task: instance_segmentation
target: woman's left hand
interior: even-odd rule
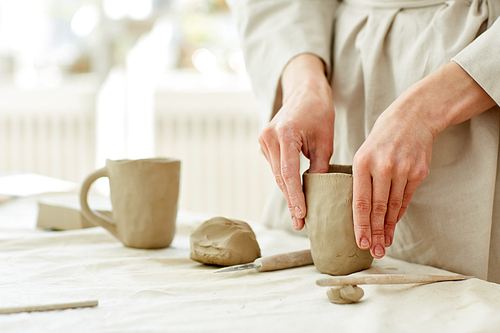
[[[486,93],[458,64],[451,62],[409,88],[384,111],[377,120],[370,134],[355,155],[353,163],[353,211],[355,238],[360,249],[370,249],[372,256],[381,259],[385,254],[385,248],[393,243],[396,224],[405,212],[415,191],[429,172],[434,137],[448,126],[462,122],[492,107],[495,103]]]
[[[355,233],[359,248],[366,249],[371,248],[371,253],[376,259],[385,256],[385,247],[390,246],[393,240],[396,224],[404,213],[415,191],[428,173],[431,160],[434,138],[437,132],[433,125],[417,113],[413,113],[406,108],[405,104],[397,100],[378,118],[369,136],[356,153],[353,163],[353,208],[355,227]]]

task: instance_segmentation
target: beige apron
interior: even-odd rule
[[[448,62],[478,36],[495,20],[500,8],[500,1],[462,0],[443,1],[439,0],[345,0],[338,6],[334,29],[332,89],[336,115],[333,163],[351,164],[355,153],[367,137],[379,115],[409,86]],[[412,262],[425,264],[500,283],[500,186],[497,180],[499,140],[499,108],[495,107],[463,123],[450,127],[436,137],[430,172],[415,194],[405,215],[397,226],[393,245],[388,250],[388,255]],[[268,226],[291,228],[291,220],[281,193],[276,191],[265,210],[263,220]]]

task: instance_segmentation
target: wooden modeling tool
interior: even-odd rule
[[[302,266],[314,264],[313,263],[310,250],[305,250],[294,252],[274,255],[257,259],[254,262],[246,264],[232,266],[214,271],[215,273],[236,271],[241,270],[251,269],[255,268],[258,272],[271,271]]]
[[[473,276],[455,275],[440,275],[418,274],[379,274],[375,275],[366,275],[348,276],[330,277],[317,280],[317,285],[322,286],[338,286],[351,285],[374,284],[404,284],[425,283],[429,283],[445,281],[456,281],[474,278]]]
[[[86,307],[93,307],[98,305],[98,300],[88,300],[90,301],[85,301],[66,303],[49,304],[41,305],[26,306],[5,308],[0,308],[0,314],[8,314],[24,312],[45,311],[58,310],[75,308]]]

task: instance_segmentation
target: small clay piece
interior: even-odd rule
[[[352,205],[353,187],[352,166],[330,165],[328,173],[320,174],[311,174],[306,171],[303,176],[304,184],[304,190],[307,208],[307,214],[305,218],[307,233],[310,240],[312,257],[316,268],[322,273],[333,275],[345,275],[369,268],[373,260],[369,250],[360,250],[356,243],[354,234]]]
[[[333,303],[340,304],[348,304],[357,302],[363,297],[364,293],[363,289],[355,285],[348,285],[344,286],[338,286],[332,287],[327,290],[327,296],[329,300]]]
[[[223,266],[229,266],[248,263],[253,261],[261,256],[260,248],[257,242],[256,237],[252,229],[246,222],[220,217],[214,217],[200,225],[190,236],[190,258],[196,261],[206,264],[211,264]]]

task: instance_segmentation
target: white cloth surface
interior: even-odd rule
[[[202,265],[189,259],[189,233],[206,218],[192,213],[181,212],[178,217],[176,238],[169,248],[158,250],[143,250],[127,248],[100,227],[81,230],[53,232],[34,229],[36,218],[36,203],[34,199],[20,199],[0,205],[0,307],[43,304],[95,299],[99,301],[98,307],[41,312],[0,315],[0,332],[269,332],[273,331],[294,332],[338,331],[343,332],[498,332],[500,328],[500,286],[477,279],[458,282],[446,282],[423,285],[362,286],[366,294],[360,303],[348,305],[331,304],[326,297],[326,288],[317,286],[314,281],[323,276],[312,266],[264,273],[253,271],[213,274],[215,267]],[[281,230],[270,230],[259,224],[252,223],[264,256],[309,248],[308,240]],[[434,268],[412,264],[389,258],[375,261],[370,270],[374,273],[447,273]],[[13,217],[18,211],[18,225],[13,224]]]

